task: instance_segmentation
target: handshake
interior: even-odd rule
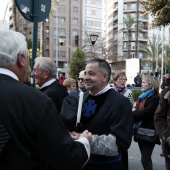
[[[87,138],[90,143],[92,139],[92,133],[87,130],[83,131],[82,133],[78,133],[74,131],[72,132],[70,132],[70,134],[73,140],[76,140],[82,137],[83,137]]]

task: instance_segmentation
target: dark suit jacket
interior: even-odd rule
[[[45,87],[41,89],[40,90],[53,100],[54,103],[59,113],[60,113],[63,100],[68,94],[67,89],[66,87],[60,84],[56,81],[54,82],[48,86]]]
[[[35,89],[17,81],[9,76],[4,75],[0,73],[0,120],[9,133],[10,138],[2,153],[0,157],[0,170],[39,170],[41,165],[41,160],[45,160],[51,165],[62,169],[74,169],[79,170],[87,159],[87,154],[84,147],[81,143],[73,141],[61,119],[59,115],[60,114],[56,114],[57,111],[51,99],[39,91]]]
[[[69,96],[73,96],[77,98],[79,98],[79,94],[80,92],[79,87],[78,89],[73,91],[69,92]]]

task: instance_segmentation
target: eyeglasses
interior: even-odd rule
[[[120,81],[127,81],[127,79],[117,79]]]
[[[81,81],[79,80],[84,81],[84,78],[78,78],[78,81]]]

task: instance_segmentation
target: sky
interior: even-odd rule
[[[8,4],[9,0],[0,0],[0,20],[3,20],[4,18],[4,16],[7,4]]]

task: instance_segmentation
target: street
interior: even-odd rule
[[[129,170],[143,170],[143,169],[140,159],[141,157],[138,145],[136,142],[132,141],[131,147],[130,147],[128,151],[129,155]],[[153,169],[154,170],[165,170],[165,167],[164,158],[160,156],[161,152],[161,145],[155,145],[155,147],[152,155]]]

